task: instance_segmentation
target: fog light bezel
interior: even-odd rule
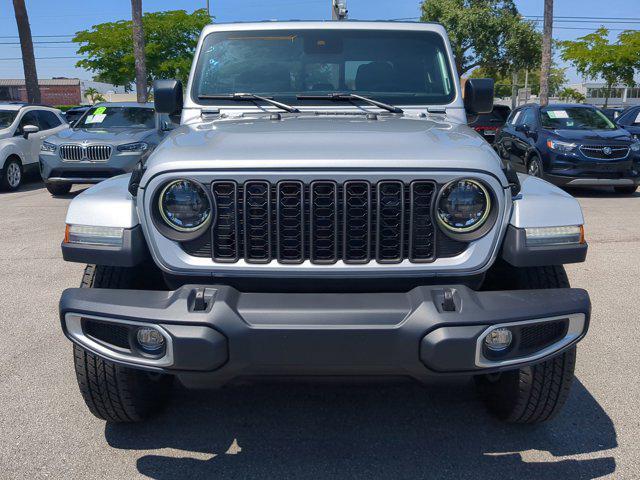
[[[153,326],[146,325],[148,326],[140,326],[131,331],[132,334],[131,343],[134,348],[144,355],[156,358],[163,356],[166,350],[167,340],[161,331]],[[157,348],[152,348],[144,345],[140,338],[140,333],[144,331],[145,329],[160,336],[161,340]]]
[[[483,343],[485,348],[486,348],[496,355],[505,353],[506,354],[514,344],[514,335],[511,329],[507,327],[501,327],[490,330],[486,335],[485,334]],[[491,336],[497,332],[505,332],[507,338],[506,343],[502,346],[498,347],[488,342],[490,336]]]

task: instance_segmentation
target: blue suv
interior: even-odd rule
[[[496,136],[494,147],[504,161],[511,163],[515,170],[539,177],[560,186],[611,186],[620,194],[633,194],[640,183],[640,142],[627,131],[619,127],[593,106],[573,104],[555,104],[545,107],[526,105],[514,110]]]

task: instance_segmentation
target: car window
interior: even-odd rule
[[[153,129],[155,126],[155,113],[154,108],[129,107],[99,106],[91,108],[87,113],[73,128],[93,129],[116,128],[136,128]]]
[[[549,106],[541,110],[542,124],[544,128],[551,129],[590,130],[615,130],[617,127],[602,112],[595,108],[583,107],[553,107]]]
[[[511,126],[515,126],[517,123],[522,113],[522,110],[517,110],[512,113],[507,122],[507,124]]]
[[[24,126],[29,125],[40,126],[38,120],[36,111],[32,110],[25,113],[21,119],[17,130],[15,134],[22,134]]]
[[[536,123],[535,114],[535,110],[532,108],[528,108],[523,111],[522,117],[519,123],[520,124],[525,125],[525,124],[531,128],[535,127]]]
[[[19,111],[11,110],[0,110],[0,129],[8,128],[14,122],[17,115]]]
[[[59,126],[62,122],[53,112],[44,110],[38,111],[38,116],[41,130],[45,131]]]

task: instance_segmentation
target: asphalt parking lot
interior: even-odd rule
[[[573,285],[588,289],[594,302],[591,332],[578,349],[577,379],[564,412],[551,423],[531,428],[504,425],[487,416],[467,379],[427,386],[408,384],[380,385],[323,385],[277,384],[245,385],[209,392],[177,391],[171,407],[159,418],[143,425],[107,426],[89,414],[78,391],[73,370],[70,344],[60,331],[56,305],[62,289],[79,285],[83,266],[63,262],[59,248],[67,205],[80,188],[65,198],[53,199],[39,183],[31,182],[16,193],[0,193],[0,329],[0,478],[155,478],[451,478],[588,479],[595,478],[640,479],[640,337],[638,328],[640,305],[640,194],[625,198],[603,190],[574,191],[584,209],[590,250],[587,263],[567,268]]]

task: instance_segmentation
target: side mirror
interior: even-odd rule
[[[493,109],[494,93],[494,79],[479,79],[473,78],[466,80],[464,88],[464,105],[467,113],[474,115],[475,114],[480,114],[491,113]]]
[[[526,124],[518,124],[520,125],[516,125],[515,130],[522,133],[527,133],[530,131],[530,127]]]
[[[171,116],[178,115],[181,113],[183,106],[183,87],[181,82],[177,80],[156,80],[153,85],[154,103],[156,113],[163,114],[167,114]]]
[[[39,132],[39,127],[34,125],[26,125],[22,128],[22,132],[23,138],[28,139],[29,135],[32,134]]]

